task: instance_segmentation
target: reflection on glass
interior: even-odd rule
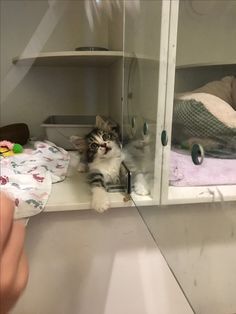
[[[189,302],[195,314],[215,314],[236,313],[236,301],[235,297],[236,283],[235,269],[236,259],[236,202],[224,202],[224,196],[221,191],[235,191],[236,177],[236,155],[235,138],[236,124],[235,105],[236,43],[235,39],[236,19],[236,1],[204,1],[192,0],[179,2],[179,13],[177,47],[177,60],[175,78],[175,94],[173,118],[171,162],[170,167],[170,184],[169,191],[175,191],[175,197],[180,195],[182,203],[195,202],[195,204],[187,204],[175,205],[175,198],[171,199],[172,205],[165,206],[139,207],[140,212]],[[211,197],[211,203],[201,203],[204,185],[208,185],[205,189]],[[199,160],[199,166],[193,163],[191,155],[192,147],[196,150],[195,154],[198,159],[204,156],[203,161]],[[219,194],[221,202],[214,202]]]
[[[124,86],[123,90],[124,94],[124,118],[123,127],[125,152],[127,165],[132,173],[134,193],[133,198],[138,206],[138,200],[137,196],[152,195],[154,182],[155,156],[156,125],[159,63],[161,9],[162,1],[136,1],[125,1],[125,8],[124,48]]]
[[[170,186],[183,186],[231,185],[236,184],[236,97],[235,56],[236,50],[235,39],[235,27],[236,7],[234,1],[207,1],[203,3],[199,1],[180,1],[178,33],[177,59],[172,128],[172,146],[170,172]],[[194,144],[202,148],[203,161],[196,166],[192,160]]]

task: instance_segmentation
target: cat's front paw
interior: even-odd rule
[[[143,183],[137,182],[136,182],[134,186],[134,190],[136,194],[144,196],[145,195],[146,195],[150,194],[149,190],[145,187]]]
[[[149,186],[143,175],[144,174],[138,174],[136,177],[134,185],[134,190],[136,194],[144,196],[144,195],[148,195],[150,194],[149,187]]]
[[[98,212],[101,213],[107,210],[110,206],[110,204],[107,192],[103,189],[105,188],[98,187],[94,187],[93,189],[92,187],[92,198],[91,207]]]

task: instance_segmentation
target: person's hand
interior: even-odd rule
[[[23,250],[25,233],[24,225],[20,222],[13,221],[14,206],[13,202],[2,193],[0,193],[0,314],[6,314],[14,305],[22,292],[26,286],[28,278],[28,265],[26,257]]]

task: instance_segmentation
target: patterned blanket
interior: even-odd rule
[[[25,149],[24,153],[15,155],[11,157],[0,158],[0,168],[1,166],[0,183],[1,191],[6,192],[15,202],[15,219],[29,217],[37,214],[44,209],[51,192],[52,184],[64,180],[66,175],[69,162],[69,153],[63,149],[56,146],[50,142],[36,142],[34,145],[34,149]]]

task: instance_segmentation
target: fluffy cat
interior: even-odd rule
[[[119,184],[120,178],[121,163],[124,161],[132,174],[133,188],[134,192],[139,195],[149,195],[153,179],[153,156],[151,146],[150,135],[143,135],[139,138],[128,142],[123,149],[117,131],[113,129],[106,130],[99,128],[95,128],[85,137],[72,136],[71,141],[78,150],[80,154],[80,162],[78,168],[78,172],[88,171],[88,178],[91,188],[92,196],[91,207],[98,212],[103,212],[108,209],[110,205],[109,198],[109,194],[106,189],[108,183]]]
[[[124,147],[125,164],[128,167],[132,174],[133,188],[134,192],[139,195],[150,195],[153,182],[154,156],[154,144],[151,139],[152,135],[148,134],[146,135],[142,133],[138,138],[130,140],[128,142]]]
[[[124,159],[118,134],[114,130],[106,131],[95,127],[85,138],[73,137],[71,140],[77,148],[80,147],[79,151],[81,155],[82,161],[79,166],[79,172],[83,166],[88,168],[88,178],[91,188],[92,196],[91,207],[101,213],[108,209],[110,205],[108,192],[106,190],[107,183],[118,183],[119,181],[120,167],[123,160]],[[86,165],[85,160],[86,158],[87,166]]]

